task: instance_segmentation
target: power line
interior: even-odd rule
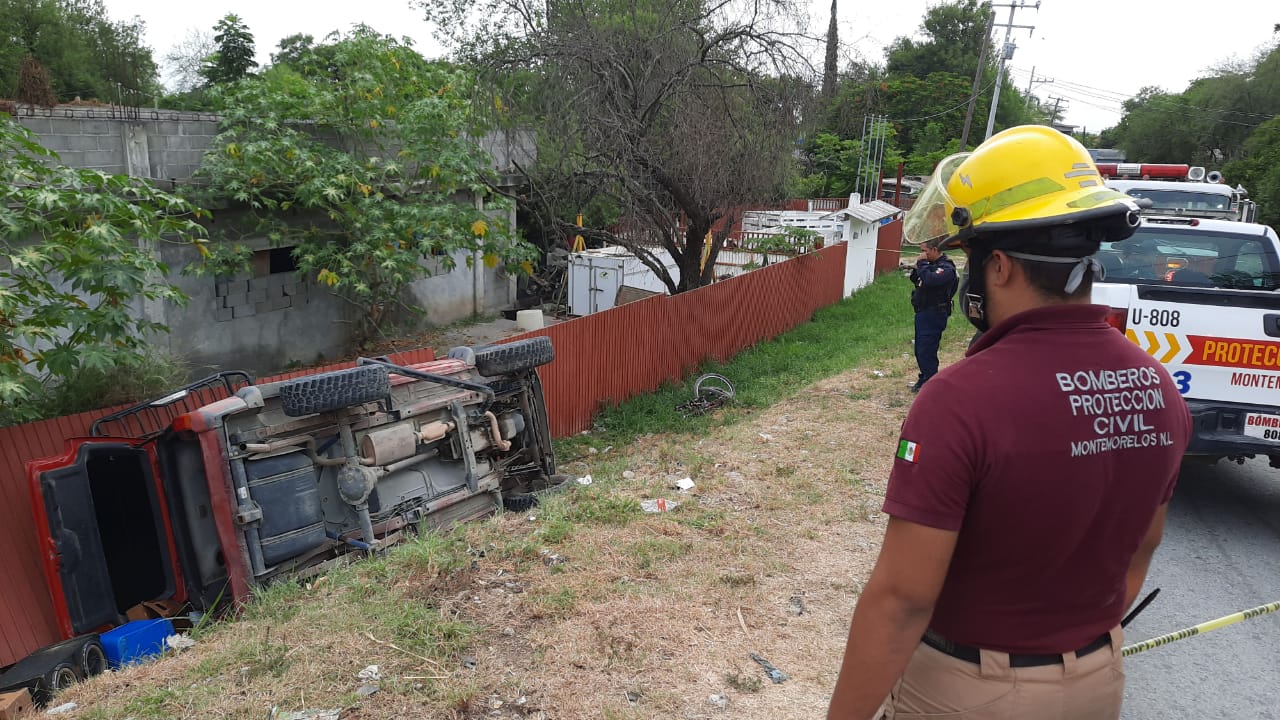
[[[1137,95],[1120,92],[1062,80],[1058,80],[1056,84],[1063,86],[1094,98],[1106,101],[1120,101],[1138,99]],[[1269,119],[1275,117],[1275,113],[1259,113],[1221,108],[1212,108],[1182,103],[1179,107],[1202,111]],[[1012,68],[1020,73],[1026,73],[1029,71],[1019,68]],[[1156,97],[1148,100],[1157,100],[1164,98]]]
[[[899,123],[905,123],[931,119],[948,114],[968,105],[972,101],[984,94],[995,85],[994,81],[956,106],[955,106],[931,115],[913,118],[899,119],[887,119],[888,122]]]
[[[1057,80],[1061,83],[1087,89],[1101,93],[1113,95],[1121,99],[1128,99],[1135,96],[1129,93],[1118,91],[1110,90],[1094,87],[1072,82],[1068,80]],[[1014,67],[1010,69],[1020,74],[1028,75],[1032,72],[1026,69]]]
[[[1148,104],[1143,108],[1151,110],[1193,119],[1207,119],[1212,122],[1235,125],[1250,128],[1256,128],[1267,121],[1252,123],[1242,122],[1220,118],[1206,118],[1202,115],[1191,112],[1186,112],[1182,109],[1200,110],[1204,109],[1188,105],[1177,105],[1173,108],[1160,106],[1156,104]],[[1129,111],[1123,108],[1110,107],[1091,102],[1073,94],[1077,92],[1068,88],[1061,91],[1065,95],[1076,101],[1092,107],[1120,115],[1126,115]],[[1277,116],[1261,116],[1269,119]]]

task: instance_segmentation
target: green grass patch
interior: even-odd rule
[[[411,653],[432,657],[457,657],[463,653],[479,630],[476,626],[442,614],[439,610],[425,603],[409,601],[392,593],[388,594],[367,605],[356,616],[362,621],[370,622],[381,632],[389,632],[390,637],[384,639]]]
[[[127,716],[147,718],[166,718],[177,717],[185,710],[183,694],[173,687],[163,686],[144,690],[129,701],[124,711]]]
[[[703,433],[707,428],[734,422],[755,409],[768,407],[813,382],[893,354],[909,352],[914,330],[914,319],[909,300],[911,285],[900,273],[888,273],[853,296],[816,312],[813,320],[775,338],[748,349],[726,363],[709,363],[681,383],[674,383],[604,410],[596,419],[597,430],[586,436],[579,435],[557,441],[558,454],[566,459],[584,456],[587,447],[624,446],[642,435],[658,432]],[[731,379],[737,391],[735,405],[707,417],[685,418],[675,408],[692,397],[692,381],[703,372],[717,372]],[[962,323],[951,323],[953,333]],[[967,325],[957,331],[968,334]]]
[[[678,559],[688,554],[692,548],[691,543],[671,538],[656,537],[645,539],[631,544],[627,549],[627,554],[635,563],[638,569],[647,570]]]
[[[250,620],[263,620],[276,625],[284,624],[296,616],[303,606],[301,599],[305,592],[298,582],[283,580],[254,590],[252,598],[245,608],[244,617]]]
[[[472,559],[468,545],[459,528],[452,532],[445,533],[427,532],[393,549],[387,559],[388,570],[397,575],[418,573],[431,576],[452,574],[468,567]]]
[[[725,511],[718,509],[704,509],[688,510],[681,508],[686,512],[676,513],[671,516],[674,521],[687,527],[714,533],[720,532],[724,529],[727,519]]]
[[[562,586],[557,588],[541,588],[526,594],[526,600],[535,618],[558,619],[563,619],[573,612],[577,604],[577,597],[575,591],[571,588]]]

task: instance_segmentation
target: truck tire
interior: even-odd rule
[[[573,478],[566,474],[548,476],[541,476],[534,483],[518,488],[518,491],[503,494],[503,506],[505,510],[512,512],[523,512],[536,507],[540,498],[559,493],[573,486]]]
[[[553,362],[555,355],[551,340],[544,335],[504,344],[487,346],[475,350],[475,367],[482,376],[491,377],[519,373]]]
[[[79,652],[80,677],[86,679],[100,674],[108,670],[108,663],[101,643],[97,639],[84,643]]]
[[[279,389],[281,407],[286,416],[295,417],[327,412],[388,397],[390,392],[390,380],[386,368],[379,366],[360,366],[354,368],[319,374],[289,381],[281,385]]]
[[[44,674],[40,679],[34,694],[36,699],[45,704],[58,693],[74,685],[79,679],[74,665],[70,662],[60,662]]]

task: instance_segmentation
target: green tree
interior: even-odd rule
[[[315,41],[313,35],[300,33],[287,36],[278,42],[278,53],[272,53],[271,58],[273,64],[281,64],[300,65],[307,57],[315,52]]]
[[[796,194],[803,197],[844,197],[851,193],[857,185],[859,161],[862,154],[860,141],[843,139],[831,133],[820,133],[807,143],[804,151],[805,173],[799,180]]]
[[[254,58],[255,54],[254,38],[238,14],[231,13],[223,17],[214,27],[215,33],[213,39],[215,46],[215,52],[208,57],[200,73],[209,84],[230,83],[248,76],[258,64]]]
[[[1247,140],[1262,122],[1280,113],[1280,44],[1274,43],[1247,60],[1221,64],[1208,75],[1193,81],[1183,92],[1173,93],[1157,88],[1145,88],[1134,98],[1124,103],[1125,114],[1114,130],[1115,137],[1130,159],[1149,162],[1176,162],[1218,167],[1224,162],[1245,157]]]
[[[128,102],[137,102],[151,97],[157,87],[157,69],[150,50],[142,41],[144,22],[138,18],[127,21],[114,21],[108,15],[102,0],[0,0],[0,94],[11,95],[16,86],[21,62],[25,56],[32,56],[48,70],[51,86],[59,100],[67,101],[76,97]]]
[[[946,157],[959,151],[959,138],[954,136],[939,123],[929,122],[918,135],[914,151],[905,159],[904,174],[913,175],[930,175],[939,162]]]
[[[203,229],[194,221],[204,213],[186,201],[160,191],[142,180],[61,166],[56,155],[39,145],[31,134],[6,115],[0,114],[0,242],[6,262],[0,266],[0,424],[40,418],[42,409],[33,402],[47,386],[73,382],[81,372],[104,372],[114,367],[136,366],[142,362],[152,335],[166,328],[145,319],[134,305],[142,301],[184,302],[185,298],[166,278],[167,268],[158,262],[151,247],[160,242],[203,244]]]
[[[538,118],[538,166],[532,173],[535,203],[547,197],[546,189],[570,186],[576,199],[603,193],[627,214],[621,219],[644,240],[592,227],[581,233],[594,240],[629,246],[675,293],[703,286],[713,280],[715,260],[735,220],[734,209],[748,203],[776,200],[784,193],[805,104],[815,95],[813,87],[794,78],[813,76],[787,28],[796,21],[787,2],[755,0],[745,13],[728,4],[701,0],[591,0],[581,3],[542,3],[535,0],[418,0],[430,19],[467,60],[482,65],[487,81],[505,90],[521,118]],[[654,244],[666,250],[678,265],[676,278],[651,253]],[[564,233],[577,233],[570,218],[558,218]]]
[[[1245,144],[1245,158],[1228,164],[1223,169],[1226,181],[1233,184],[1242,184],[1249,192],[1251,199],[1258,204],[1259,222],[1275,227],[1280,226],[1280,116],[1258,126]]]
[[[407,45],[359,26],[347,36],[330,35],[323,53],[302,53],[296,66],[276,65],[256,76],[212,90],[223,109],[223,132],[205,157],[201,173],[210,197],[228,199],[248,212],[242,223],[220,225],[215,260],[242,252],[235,241],[246,233],[267,236],[275,246],[291,247],[299,268],[359,308],[355,339],[362,341],[385,328],[397,306],[411,310],[401,302],[405,286],[438,270],[449,271],[463,255],[468,266],[478,257],[490,268],[502,264],[515,273],[536,257],[532,247],[514,238],[510,228],[483,209],[457,200],[456,193],[484,194],[490,161],[471,136],[473,79],[463,71],[427,62]],[[502,212],[509,206],[499,197],[491,201],[487,210]]]
[[[921,78],[940,72],[957,74],[971,79],[975,72],[990,9],[986,3],[979,4],[978,0],[956,0],[935,5],[927,9],[920,28],[925,38],[918,40],[906,37],[898,37],[886,50],[887,70],[888,75],[910,75]]]

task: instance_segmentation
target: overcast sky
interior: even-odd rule
[[[1232,57],[1247,58],[1273,38],[1273,27],[1280,22],[1280,7],[1272,0],[1184,3],[1167,0],[1044,0],[1038,10],[1030,7],[1016,11],[1014,24],[1036,26],[1033,35],[1022,29],[1013,30],[1012,39],[1018,47],[1010,64],[1012,79],[1024,90],[1033,76],[1052,78],[1054,83],[1036,84],[1034,92],[1048,103],[1061,96],[1066,122],[1096,131],[1118,122],[1120,101],[1148,84],[1179,92],[1209,68]],[[147,39],[159,59],[192,28],[208,30],[227,12],[240,15],[256,38],[259,62],[265,63],[281,38],[294,33],[308,33],[319,39],[331,31],[362,22],[383,33],[413,38],[418,51],[431,58],[442,54],[420,12],[410,8],[408,0],[360,0],[352,3],[333,0],[208,0],[179,4],[169,0],[104,0],[113,19],[142,15],[147,25]],[[839,30],[844,53],[882,61],[884,47],[897,36],[917,33],[925,8],[935,3],[924,0],[845,0],[839,3]],[[825,33],[831,0],[812,0],[814,32]],[[998,23],[1008,22],[1009,8],[997,8]],[[997,48],[1003,40],[1005,30],[996,28]]]

